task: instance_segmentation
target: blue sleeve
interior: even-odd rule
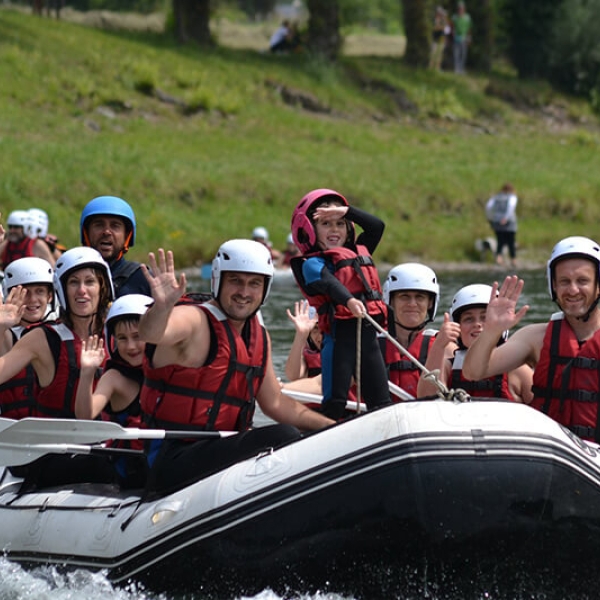
[[[304,261],[302,268],[302,273],[307,286],[321,280],[321,273],[326,264],[325,260],[320,257],[311,257]]]

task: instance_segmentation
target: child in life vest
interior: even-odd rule
[[[384,223],[375,217],[348,204],[347,200],[338,192],[328,189],[317,189],[307,194],[298,204],[292,216],[292,232],[295,243],[304,255],[292,260],[292,269],[303,294],[316,309],[319,316],[319,326],[323,334],[321,354],[323,399],[322,410],[329,418],[338,419],[343,418],[353,375],[360,382],[368,410],[391,403],[385,363],[377,341],[376,330],[363,316],[367,313],[381,324],[385,324],[387,311],[383,299],[379,276],[371,257],[383,234]],[[364,230],[356,238],[354,222]],[[358,338],[362,343],[357,349]]]
[[[105,357],[104,340],[96,334],[83,342],[81,353],[81,376],[75,402],[75,413],[77,418],[86,419],[94,419],[104,412],[109,419],[125,427],[139,427],[141,423],[140,390],[143,379],[143,359],[146,344],[140,339],[138,331],[139,319],[153,302],[153,298],[142,294],[128,294],[119,298],[112,304],[105,322],[105,338],[109,356],[102,375],[93,390],[94,376],[97,370],[102,367]],[[115,463],[118,479],[122,487],[143,487],[146,475],[145,458],[119,458]],[[129,444],[128,448],[143,450],[143,441],[119,442],[119,447]]]

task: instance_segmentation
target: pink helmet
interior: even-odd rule
[[[304,253],[309,252],[316,245],[316,234],[313,223],[312,218],[314,211],[317,207],[328,199],[340,201],[345,206],[349,205],[346,199],[339,193],[331,189],[324,188],[320,188],[312,191],[305,195],[300,201],[293,212],[291,224],[291,228],[293,240],[297,247]],[[354,243],[354,224],[347,220],[350,240]]]

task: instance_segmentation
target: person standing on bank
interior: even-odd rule
[[[525,363],[533,367],[533,398],[531,406],[545,413],[583,439],[600,442],[600,428],[598,420],[598,410],[600,395],[600,313],[598,306],[600,298],[600,245],[591,239],[574,235],[558,242],[552,252],[546,268],[550,296],[562,311],[553,315],[548,323],[529,324],[516,331],[504,344],[496,346],[503,332],[517,325],[529,309],[527,305],[515,310],[525,282],[514,276],[506,277],[496,296],[499,284],[494,283],[492,295],[486,313],[486,322],[482,332],[467,351],[462,371],[468,379],[476,380],[511,371]]]
[[[465,3],[461,0],[458,1],[457,8],[457,13],[452,16],[453,51],[454,65],[454,72],[457,74],[465,74],[466,70],[468,47],[470,45],[472,32],[472,20],[470,16],[466,11]]]
[[[186,276],[176,277],[172,252],[159,249],[158,260],[152,252],[149,256],[150,273],[146,266],[142,267],[151,287],[154,303],[140,319],[139,334],[141,339],[152,345],[147,353],[141,397],[144,422],[150,426],[203,430],[236,430],[238,435],[197,441],[167,440],[153,441],[147,448],[148,462],[151,467],[151,486],[163,491],[177,489],[234,463],[301,438],[300,430],[314,430],[333,424],[331,420],[282,394],[272,361],[270,339],[259,312],[268,295],[273,279],[274,271],[270,253],[264,245],[250,240],[230,240],[221,245],[212,264],[211,300],[203,302],[185,294]],[[279,424],[251,429],[255,400],[266,415]]]
[[[387,308],[384,302],[378,273],[371,257],[383,234],[384,223],[379,219],[350,205],[342,195],[332,189],[316,189],[304,196],[293,211],[291,227],[295,243],[304,255],[292,260],[293,273],[304,296],[316,309],[319,316],[319,327],[323,333],[321,353],[323,396],[322,411],[331,418],[340,419],[346,415],[346,405],[353,377],[360,378],[368,410],[391,403],[385,361],[380,349],[375,328],[362,317],[367,313],[384,327],[387,322]],[[363,228],[363,232],[356,238],[354,222]],[[360,350],[360,365],[357,359],[357,350]]]
[[[501,266],[503,262],[504,247],[507,247],[512,267],[516,268],[516,245],[517,219],[516,211],[518,200],[516,195],[514,186],[510,183],[505,183],[502,187],[499,193],[491,197],[486,204],[486,217],[495,233],[497,241],[496,248],[496,263]]]
[[[141,263],[126,260],[124,256],[130,248],[134,246],[136,235],[136,222],[135,215],[130,205],[123,199],[112,196],[101,196],[91,200],[83,209],[80,220],[80,231],[82,244],[93,248],[99,252],[110,267],[116,297],[134,293],[150,295],[150,288],[141,268]]]

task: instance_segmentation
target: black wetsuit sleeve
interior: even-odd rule
[[[385,227],[385,223],[377,217],[357,208],[350,206],[347,212],[346,218],[362,228],[363,231],[358,235],[356,242],[357,244],[365,246],[372,255],[382,237]]]
[[[312,283],[307,287],[308,293],[320,294],[328,296],[337,305],[341,305],[346,306],[349,299],[353,297],[346,287],[325,267],[324,267],[321,272],[319,280]]]

